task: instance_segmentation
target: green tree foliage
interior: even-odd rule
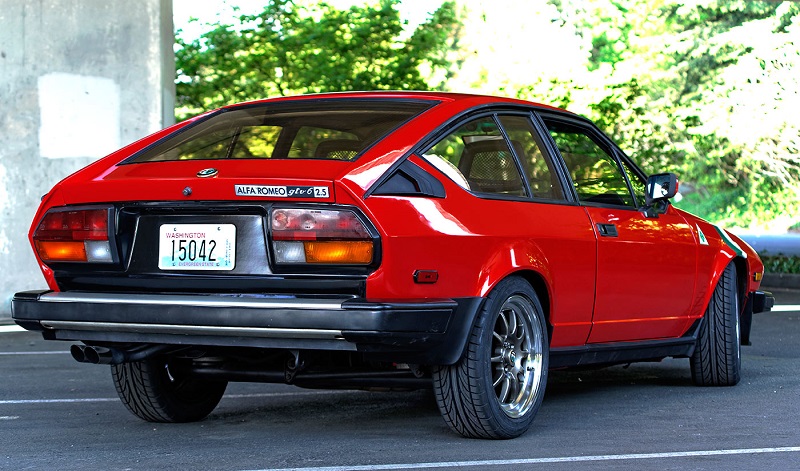
[[[557,81],[551,90],[601,89],[600,98],[593,101],[589,113],[649,171],[670,170],[680,174],[687,194],[681,205],[694,212],[729,225],[754,226],[778,219],[786,226],[800,219],[800,123],[796,110],[800,103],[800,4],[793,2],[695,0],[690,2],[670,0],[551,0],[560,10],[561,22],[574,28],[587,44],[587,67],[595,79],[578,85],[567,79]],[[557,99],[568,105],[573,96],[556,95]]]
[[[446,52],[458,22],[454,3],[448,0],[408,37],[403,37],[403,23],[397,8],[398,0],[381,0],[374,5],[354,6],[346,10],[340,10],[328,4],[285,0],[270,0],[258,15],[242,15],[235,25],[217,24],[199,38],[189,42],[177,39],[176,61],[178,76],[176,90],[179,113],[182,118],[212,108],[231,103],[280,95],[337,91],[391,89],[429,89],[438,85],[428,84],[421,70],[434,74],[447,68]]]

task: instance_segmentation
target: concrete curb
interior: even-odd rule
[[[761,286],[765,289],[773,288],[790,289],[800,289],[800,274],[772,273],[765,273]]]

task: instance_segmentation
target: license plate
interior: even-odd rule
[[[158,268],[162,270],[233,270],[235,266],[236,227],[232,224],[164,224],[160,226]]]

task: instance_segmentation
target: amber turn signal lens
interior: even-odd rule
[[[35,241],[37,251],[41,259],[46,262],[87,262],[87,256],[84,241]]]
[[[368,264],[372,262],[373,252],[373,243],[370,241],[305,241],[305,254],[307,263],[327,263],[350,264]]]

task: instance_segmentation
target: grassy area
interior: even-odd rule
[[[775,256],[769,255],[770,256],[765,255],[761,256],[764,263],[766,273],[779,273],[800,274],[800,256],[785,256],[779,255]]]

